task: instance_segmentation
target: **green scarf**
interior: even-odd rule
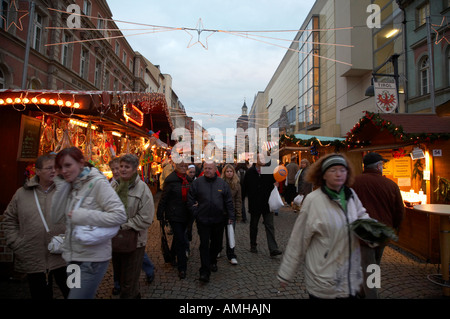
[[[338,200],[345,212],[346,210],[347,212],[347,203],[344,187],[341,187],[340,191],[338,192],[329,188],[326,185],[324,188],[333,200]]]
[[[121,177],[119,180],[119,185],[116,191],[123,204],[125,208],[125,211],[127,211],[128,194],[129,186],[135,181],[137,174],[137,172],[132,175],[132,177],[128,180],[123,180]]]

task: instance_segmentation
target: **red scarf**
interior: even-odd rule
[[[178,174],[180,173],[176,172],[176,175],[180,178],[182,179],[181,192],[182,190],[182,198],[183,202],[186,202],[187,200],[187,196],[189,189],[189,183],[187,180],[186,175]]]

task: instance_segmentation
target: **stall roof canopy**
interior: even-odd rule
[[[318,139],[320,141],[324,142],[328,142],[337,140],[340,141],[344,141],[345,139],[346,138],[334,137],[320,136],[316,135],[298,134],[294,134],[295,138],[303,140],[308,140],[314,138]]]
[[[410,114],[404,113],[394,114],[384,114],[380,116],[387,121],[391,121],[394,125],[398,126],[402,126],[404,132],[408,134],[419,133],[450,133],[450,118],[440,117],[434,114],[419,114],[421,113]]]
[[[346,141],[348,148],[357,147],[363,148],[366,150],[384,145],[390,148],[394,148],[418,143],[431,142],[440,139],[450,139],[450,118],[444,117],[439,117],[434,114],[422,114],[418,113],[412,114],[400,113],[386,114],[366,112],[366,115],[362,118],[355,125],[351,131],[347,133]]]
[[[124,129],[127,133],[141,135],[148,135],[150,130],[154,132],[160,132],[160,137],[165,141],[167,136],[169,138],[173,129],[173,125],[164,94],[158,93],[151,93],[127,91],[86,91],[64,90],[34,90],[4,89],[0,91],[0,105],[6,106],[10,105],[20,112],[28,109],[36,111],[42,111],[48,115],[55,115],[69,117],[78,117],[82,119],[89,120],[94,124],[102,126],[104,130],[115,130]],[[126,121],[134,116],[124,116],[125,110],[123,105],[134,104],[138,110],[143,113],[142,120],[144,125],[140,126]]]

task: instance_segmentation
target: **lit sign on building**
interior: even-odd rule
[[[129,103],[123,105],[123,114],[127,122],[130,121],[139,126],[143,126],[144,116],[143,112],[139,110],[136,106],[131,103]]]

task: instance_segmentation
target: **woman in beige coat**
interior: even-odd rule
[[[66,263],[61,255],[51,254],[47,247],[52,236],[65,233],[65,223],[54,224],[51,219],[50,213],[52,198],[55,192],[54,178],[56,174],[55,167],[55,158],[51,155],[43,155],[38,158],[35,165],[37,174],[16,192],[4,213],[4,227],[7,244],[14,252],[14,266],[16,271],[26,273],[32,299],[53,299],[53,278],[60,288],[64,298],[67,298],[69,290],[66,284]],[[47,231],[39,212],[38,204],[41,210],[49,231]]]
[[[349,187],[353,180],[353,169],[346,157],[341,154],[330,154],[321,158],[310,167],[306,179],[319,188],[312,192],[306,197],[294,226],[277,276],[284,288],[295,276],[301,264],[304,269],[305,283],[306,289],[311,298],[331,299],[338,298],[355,298],[360,289],[363,280],[359,240],[350,229],[349,224],[358,219],[370,218],[355,192]]]
[[[112,258],[115,275],[118,276],[120,284],[120,298],[125,299],[140,299],[139,282],[147,240],[148,229],[153,220],[155,208],[152,194],[148,186],[141,179],[137,171],[139,164],[139,160],[135,155],[127,154],[120,157],[120,179],[118,184],[114,185],[116,191],[125,207],[127,216],[127,220],[121,225],[121,229],[132,229],[138,232],[138,236],[136,250],[128,253],[113,252]]]

